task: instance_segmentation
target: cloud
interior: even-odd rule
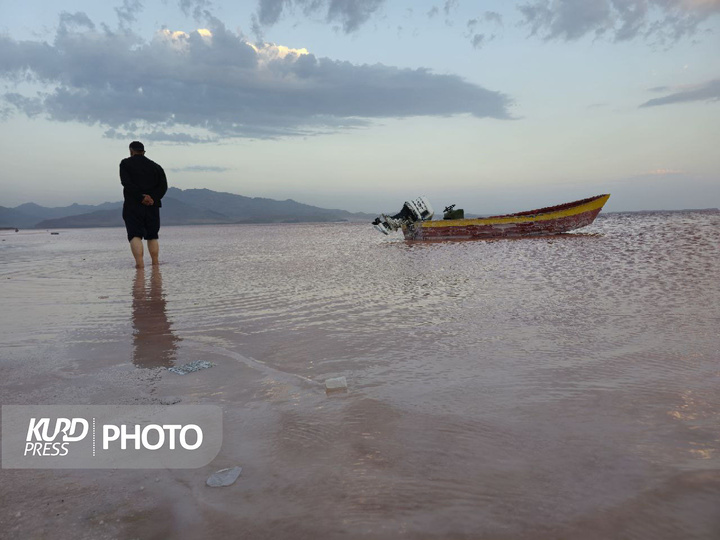
[[[445,13],[446,16],[450,16],[451,12],[457,9],[459,0],[445,0],[443,9]]]
[[[221,22],[213,18],[209,27],[188,33],[159,30],[149,42],[128,31],[97,30],[83,14],[74,14],[61,25],[52,43],[16,40],[0,35],[0,79],[42,89],[39,93],[7,92],[3,101],[30,116],[42,116],[51,120],[105,126],[108,138],[127,135],[181,143],[204,142],[236,137],[266,138],[312,135],[362,127],[383,118],[469,114],[476,117],[509,118],[510,99],[505,95],[470,83],[457,76],[435,74],[426,69],[403,69],[380,64],[362,65],[316,57],[303,49],[293,49],[270,43],[252,44],[242,35],[226,29]]]
[[[23,111],[28,117],[32,118],[41,115],[44,111],[41,98],[37,97],[33,98],[24,96],[18,93],[6,93],[4,97],[6,102],[14,107]],[[5,117],[7,118],[10,116],[6,113]]]
[[[716,101],[720,100],[720,79],[716,79],[696,85],[678,88],[675,92],[663,97],[652,99],[640,105],[640,108],[680,103],[698,101]],[[670,91],[671,89],[667,87],[658,87],[650,90],[657,92]]]
[[[637,37],[652,38],[661,42],[674,41],[686,36],[694,34],[700,24],[709,18],[720,14],[720,0],[552,0],[534,0],[518,7],[523,18],[523,23],[529,26],[533,35],[541,35],[547,39],[577,40],[588,35],[597,37],[606,35],[610,36],[616,41],[626,41]]]
[[[363,24],[384,4],[385,0],[330,0],[327,16],[328,21],[338,20],[342,22],[344,31],[347,33],[355,31]]]
[[[258,0],[257,18],[259,23],[264,26],[271,26],[278,22],[284,11],[299,7],[306,15],[323,14],[327,22],[341,22],[344,32],[349,33],[356,31],[366,22],[382,7],[386,0]]]
[[[193,165],[180,168],[173,168],[168,170],[175,173],[190,172],[225,172],[233,169],[226,167],[213,166],[199,165]]]
[[[499,13],[487,11],[481,16],[483,17],[474,18],[467,21],[466,26],[468,31],[465,37],[469,37],[473,48],[480,49],[489,41],[494,40],[497,35],[493,34],[489,37],[484,33],[476,32],[477,27],[483,22],[492,23],[497,26],[502,26],[502,17]]]
[[[489,11],[482,14],[482,20],[489,23],[494,23],[497,25],[502,26],[502,15],[496,12]],[[481,18],[474,18],[467,21],[467,26],[470,31],[473,31],[477,25],[481,22]]]
[[[129,127],[124,131],[111,128],[105,131],[104,137],[121,140],[149,140],[154,142],[169,143],[181,145],[211,143],[215,143],[219,141],[218,136],[202,135],[194,135],[190,133],[180,132],[172,132],[154,129],[146,124],[141,124],[131,123]]]
[[[183,13],[188,16],[192,15],[196,19],[201,19],[204,13],[211,7],[212,3],[210,0],[179,0],[178,4]]]
[[[95,26],[91,19],[86,14],[82,12],[71,13],[67,12],[61,12],[59,16],[59,26],[62,31],[69,28],[86,28],[90,30],[94,30]]]
[[[502,15],[497,12],[489,11],[484,13],[483,17],[486,21],[491,22],[493,22],[499,25],[502,25],[503,23]]]
[[[485,41],[485,35],[483,34],[474,34],[473,38],[472,39],[472,43],[474,48],[478,49],[482,47]]]
[[[284,7],[292,5],[292,0],[259,0],[257,14],[259,23],[263,25],[272,25],[278,22],[282,14]]]
[[[125,28],[128,27],[137,20],[136,14],[140,13],[142,11],[143,7],[139,0],[124,0],[122,6],[114,8],[121,27]]]

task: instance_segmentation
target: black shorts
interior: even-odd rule
[[[148,240],[158,239],[158,234],[160,226],[159,206],[147,206],[140,203],[125,203],[123,206],[122,216],[127,230],[128,241],[135,237],[139,237]]]

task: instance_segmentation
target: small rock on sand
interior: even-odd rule
[[[216,472],[207,479],[206,484],[211,487],[223,487],[231,485],[236,481],[242,471],[242,467],[235,467],[223,469]]]
[[[347,390],[347,382],[345,376],[342,377],[327,379],[325,383],[326,391],[329,392],[338,391],[342,391]]]

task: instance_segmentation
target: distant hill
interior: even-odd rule
[[[100,210],[110,210],[122,207],[122,202],[106,202],[99,205],[82,205],[75,203],[69,206],[63,207],[58,207],[50,208],[41,206],[34,203],[24,203],[14,209],[35,218],[44,219],[59,218],[93,212]]]
[[[162,225],[185,225],[231,223],[226,216],[212,211],[196,208],[166,196],[163,200],[161,219]],[[122,218],[122,202],[117,208],[110,210],[102,210],[71,216],[44,220],[36,224],[34,228],[48,229],[61,228],[119,227],[124,225]]]
[[[375,215],[365,214],[354,214],[343,210],[331,209],[325,209],[300,203],[290,199],[283,201],[265,198],[252,198],[234,194],[203,189],[192,189],[182,190],[175,188],[169,188],[167,196],[190,205],[223,214],[232,222],[237,223],[280,222],[316,222],[339,221],[365,221],[374,219]]]
[[[76,215],[44,220],[34,225],[34,228],[46,229],[61,228],[81,228],[104,227],[113,227],[122,226],[123,222],[120,208],[112,210],[100,210]]]
[[[163,225],[188,225],[205,224],[327,222],[347,221],[362,222],[374,219],[374,215],[335,209],[326,209],[300,203],[289,199],[284,201],[264,198],[252,198],[230,193],[217,192],[206,189],[187,189],[170,188],[163,200],[161,218]],[[99,205],[83,205],[75,204],[64,207],[44,207],[31,202],[13,208],[0,207],[0,227],[37,228],[81,228],[122,226],[121,208],[123,202],[107,202]]]
[[[32,203],[26,203],[13,208],[0,207],[0,227],[34,228],[38,223],[45,220],[79,215],[96,211],[118,209],[122,207],[122,202],[106,202],[99,205],[80,205],[76,203],[72,205],[63,207],[45,207]]]
[[[35,218],[13,208],[9,208],[0,206],[0,227],[7,228],[24,228],[33,227],[37,220]]]

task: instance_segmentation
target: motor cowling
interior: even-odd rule
[[[426,197],[419,197],[419,198],[405,202],[400,212],[392,216],[387,216],[383,214],[373,222],[374,227],[385,235],[391,231],[395,231],[416,222],[428,220],[435,214],[429,201]]]
[[[416,218],[412,221],[422,221],[431,219],[434,214],[432,207],[429,201],[426,197],[420,197],[414,200],[405,202],[404,206],[410,208]]]

